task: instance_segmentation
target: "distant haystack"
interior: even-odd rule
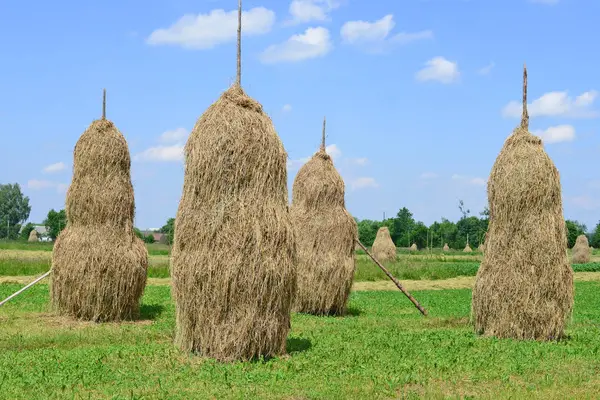
[[[30,232],[28,239],[28,242],[35,242],[39,241],[38,235],[36,230],[34,229],[33,228]]]
[[[297,290],[294,309],[298,312],[309,313],[317,315],[341,315],[345,313],[354,275],[355,265],[355,244],[357,236],[357,224],[345,208],[344,193],[344,182],[334,166],[332,159],[325,151],[325,122],[324,120],[322,142],[319,150],[297,173],[293,186],[293,199],[290,213],[295,232],[298,257],[297,277]]]
[[[96,321],[117,321],[134,318],[139,315],[139,304],[146,284],[148,257],[145,245],[134,233],[134,195],[130,174],[130,155],[126,140],[114,124],[106,119],[103,106],[103,119],[93,121],[77,142],[74,152],[73,178],[66,197],[67,226],[59,235],[53,247],[51,297],[52,303],[59,313],[82,319]]]
[[[396,248],[392,240],[388,227],[381,227],[378,231],[374,242],[372,248],[373,255],[381,262],[387,261],[391,261],[396,259]]]
[[[575,244],[572,250],[572,263],[576,264],[580,264],[589,263],[591,258],[591,249],[588,242],[586,235],[578,236]]]
[[[542,140],[528,132],[527,93],[527,73],[524,69],[523,102],[523,114],[521,123],[508,138],[492,169],[488,183],[489,225],[485,242],[487,248],[477,275],[472,296],[472,315],[476,332],[488,336],[519,339],[554,340],[563,337],[564,327],[573,307],[573,272],[567,259],[565,223],[562,209],[561,188],[558,170],[543,149]]]
[[[478,252],[479,251],[483,253],[485,250],[485,243],[481,243],[478,248]]]
[[[243,360],[281,355],[286,352],[286,342],[290,326],[290,313],[296,289],[296,249],[293,229],[288,209],[287,176],[287,154],[271,120],[258,102],[247,95],[240,85],[241,0],[238,9],[238,65],[236,82],[198,119],[185,146],[185,170],[183,190],[176,218],[171,268],[176,309],[176,328],[175,343],[180,349],[223,361]]]
[[[412,251],[417,251],[418,249],[418,248],[416,244],[417,243],[413,243],[410,247],[409,249]]]
[[[445,243],[443,247],[443,251],[446,252],[450,250],[450,249],[447,243]]]
[[[463,248],[463,252],[467,253],[471,253],[472,251],[472,250],[469,244],[467,243],[464,249]]]

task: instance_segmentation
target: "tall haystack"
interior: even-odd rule
[[[35,229],[32,229],[30,232],[28,239],[28,242],[38,242],[39,240],[37,232]]]
[[[332,159],[325,151],[325,121],[324,119],[322,142],[319,150],[299,171],[294,181],[292,205],[290,211],[295,233],[298,257],[297,278],[297,290],[294,309],[299,312],[321,315],[341,315],[345,313],[354,275],[355,263],[354,247],[357,236],[357,224],[345,208],[344,191],[344,182],[334,166]]]
[[[222,361],[246,360],[261,356],[269,357],[285,353],[293,298],[296,291],[296,248],[288,207],[286,153],[270,119],[257,101],[247,96],[240,84],[241,0],[238,15],[238,65],[236,82],[198,119],[185,146],[185,170],[183,191],[176,217],[172,262],[173,293],[176,304],[176,345],[184,351],[189,351]]]
[[[417,243],[413,243],[410,247],[409,249],[412,251],[417,251],[418,249],[418,248],[416,244]]]
[[[572,263],[576,264],[580,264],[589,263],[591,258],[591,249],[589,246],[588,238],[584,235],[577,236],[576,242],[572,250]]]
[[[388,261],[392,261],[396,259],[396,249],[395,245],[392,240],[388,227],[383,226],[379,229],[372,247],[372,252],[376,259],[382,262]]]
[[[492,169],[488,184],[489,214],[489,226],[486,237],[486,251],[477,275],[472,297],[472,314],[476,331],[481,334],[505,338],[548,340],[561,338],[573,304],[573,272],[567,259],[565,226],[561,197],[561,187],[558,170],[544,151],[542,141],[528,131],[527,94],[527,72],[525,68],[523,91],[523,113],[521,123],[508,138]]]
[[[53,248],[52,261],[53,269],[51,291],[52,304],[60,314],[93,321],[117,321],[134,318],[139,315],[139,304],[146,284],[148,257],[144,243],[136,237],[133,227],[134,211],[134,195],[130,175],[130,156],[126,140],[114,124],[105,118],[105,105],[104,101],[102,119],[94,120],[75,145],[73,177],[66,199],[67,226],[59,235]]]
[[[445,243],[443,247],[443,251],[446,252],[450,250],[450,249],[447,243]]]

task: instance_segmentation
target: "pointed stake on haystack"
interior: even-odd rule
[[[326,131],[326,117],[324,117],[323,124],[322,135],[321,150],[325,151],[326,147],[325,145]]]
[[[401,284],[379,261],[375,258],[359,240],[356,240],[356,242],[382,271],[391,279],[398,288],[415,306],[424,316],[427,316],[427,311],[420,304]]]
[[[238,0],[238,19],[237,42],[237,65],[236,84],[241,87],[241,37],[242,15],[242,0]]]
[[[524,64],[523,79],[523,98],[521,127],[526,130],[528,130],[529,124],[529,117],[527,107],[527,71],[526,64]]]
[[[105,120],[106,118],[106,89],[103,89],[103,97],[102,114],[102,119]]]

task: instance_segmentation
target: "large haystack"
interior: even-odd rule
[[[450,250],[450,249],[447,243],[445,243],[443,247],[443,251],[446,252]]]
[[[290,314],[296,287],[296,249],[288,207],[286,153],[270,119],[257,101],[247,96],[240,84],[239,44],[241,34],[238,28],[238,73],[236,82],[198,119],[185,146],[185,171],[183,191],[176,218],[172,262],[173,293],[176,304],[176,343],[179,348],[223,361],[246,360],[261,356],[267,357],[284,354],[290,325]],[[237,21],[241,28],[241,3]]]
[[[355,266],[355,255],[354,248],[357,235],[357,224],[345,208],[344,193],[344,182],[334,166],[331,157],[325,152],[325,122],[324,120],[322,144],[319,150],[299,171],[294,181],[291,215],[295,233],[298,254],[297,283],[297,290],[294,309],[299,312],[321,315],[341,315],[345,313],[348,298],[352,284]]]
[[[37,232],[35,229],[32,229],[30,232],[28,239],[28,242],[38,242],[39,240]]]
[[[580,264],[589,263],[591,258],[591,249],[589,246],[588,238],[584,235],[578,236],[575,244],[572,250],[572,263],[576,264]]]
[[[382,262],[388,261],[392,261],[396,259],[396,248],[392,240],[388,227],[381,227],[378,231],[374,242],[372,248],[372,252],[375,258]]]
[[[413,243],[410,247],[409,250],[412,251],[417,251],[418,249],[417,245],[415,244],[417,243]]]
[[[489,214],[489,226],[485,242],[486,248],[481,266],[478,271],[472,297],[472,313],[476,331],[481,334],[506,338],[547,340],[560,338],[563,334],[565,324],[571,312],[573,303],[573,272],[567,259],[565,225],[562,209],[561,188],[558,171],[544,150],[541,139],[529,133],[526,94],[527,74],[524,70],[523,113],[521,124],[506,141],[492,169],[488,184]]]
[[[144,243],[136,237],[133,229],[134,207],[134,195],[130,175],[130,156],[126,140],[113,123],[106,119],[103,111],[102,119],[94,121],[82,135],[75,146],[73,178],[67,194],[66,203],[67,226],[60,234],[54,246],[52,258],[53,270],[51,292],[52,303],[59,313],[86,320],[101,321],[117,321],[136,317],[139,312],[139,303],[146,283],[148,256]]]

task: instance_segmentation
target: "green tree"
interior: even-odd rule
[[[600,248],[600,223],[599,221],[591,235],[590,243],[590,247],[591,246],[595,248]]]
[[[54,242],[62,230],[66,227],[67,221],[65,210],[63,209],[57,212],[52,208],[48,213],[47,218],[43,221],[43,225],[47,228],[47,234]]]
[[[34,230],[34,224],[30,223],[27,223],[23,228],[19,236],[20,239],[26,241],[29,239],[29,236],[32,230]]]
[[[361,220],[357,223],[358,227],[358,233],[359,239],[363,245],[368,247],[372,246],[376,236],[378,230],[381,225],[379,221],[366,220]]]
[[[174,238],[174,227],[175,219],[173,218],[169,218],[164,226],[160,228],[159,232],[165,234],[167,238],[168,243],[170,246],[173,242]]]
[[[412,231],[415,229],[415,221],[411,212],[405,207],[402,207],[398,212],[396,216],[393,220],[393,230],[392,239],[397,247],[407,247],[411,245],[413,240],[411,236]]]
[[[568,247],[572,248],[574,245],[578,236],[585,234],[588,228],[583,224],[579,223],[578,221],[566,220],[567,237]]]
[[[143,239],[145,243],[150,244],[155,243],[155,239],[152,233],[147,234],[149,235],[144,236],[144,239]]]
[[[428,232],[428,228],[424,223],[419,221],[415,223],[411,232],[410,237],[412,243],[416,243],[418,248],[421,249],[427,247]]]
[[[16,239],[21,226],[28,218],[31,210],[28,197],[24,196],[18,183],[1,185],[0,183],[0,239]]]
[[[144,235],[139,229],[134,227],[134,232],[137,237],[142,240],[144,240],[145,236]]]

